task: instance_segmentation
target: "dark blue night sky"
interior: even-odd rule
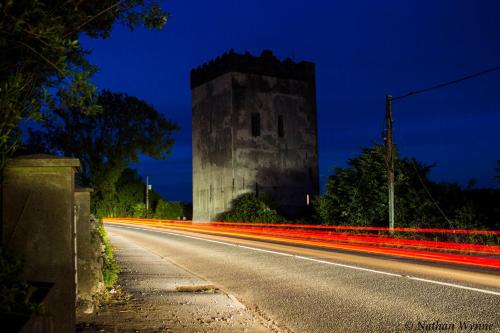
[[[170,200],[191,201],[191,98],[189,86],[190,70],[232,48],[241,53],[248,50],[257,56],[264,49],[272,49],[278,57],[316,62],[317,68],[317,89],[319,137],[320,174],[322,185],[333,166],[343,166],[363,148],[381,140],[386,94],[398,95],[489,68],[500,64],[500,1],[421,0],[417,1],[318,1],[270,1],[192,1],[168,0],[163,7],[173,15],[161,33],[143,30],[130,31],[117,25],[110,40],[84,40],[83,45],[94,50],[90,59],[101,68],[94,80],[99,87],[136,96],[147,101],[181,126],[171,158],[165,162],[144,158],[136,167],[142,176],[149,175],[154,188]],[[466,185],[471,178],[477,179],[477,187],[498,186],[495,176],[496,160],[500,160],[500,70],[493,73],[440,90],[398,101],[393,103],[395,140],[403,156],[412,156],[426,163],[438,163],[431,175],[434,180],[455,182]]]

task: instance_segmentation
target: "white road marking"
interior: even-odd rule
[[[365,271],[380,274],[392,276],[401,277],[403,276],[400,274],[393,273],[377,270],[365,268],[357,266],[350,265],[338,263],[333,262],[324,260],[307,257],[295,255],[296,258],[312,261],[320,263],[332,265],[347,268]]]
[[[209,239],[170,232],[162,230],[147,228],[125,226],[118,224],[108,223],[114,226],[131,229],[157,232],[204,241],[229,246],[242,248],[254,251],[269,253],[284,256],[325,264],[374,273],[397,277],[401,277],[417,281],[440,285],[488,294],[500,296],[500,292],[485,289],[470,287],[462,285],[421,278],[417,277],[393,273],[350,265],[344,264],[308,257],[281,252],[257,248]]]

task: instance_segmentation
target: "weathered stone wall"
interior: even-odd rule
[[[314,70],[311,75],[311,63],[305,66],[301,63],[299,70],[307,69],[307,76],[300,72],[294,77],[293,66],[287,63],[285,77],[279,77],[283,73],[275,70],[270,72],[275,76],[242,72],[228,72],[215,78],[210,66],[202,67],[208,71],[208,81],[203,82],[203,69],[196,72],[196,84],[192,90],[193,140],[193,220],[214,220],[220,213],[230,209],[231,200],[243,193],[249,192],[270,194],[277,202],[284,213],[290,216],[297,215],[306,204],[306,195],[314,196],[319,192]],[[252,113],[258,113],[260,117],[260,135],[252,136]],[[283,136],[278,135],[278,117],[283,121]],[[267,62],[261,58],[255,58],[258,63]],[[219,59],[218,68],[224,67]],[[267,55],[271,62],[277,61]],[[232,71],[231,64],[225,67]]]
[[[98,238],[95,234],[97,221],[90,216],[90,202],[92,189],[88,188],[77,188],[75,192],[75,204],[77,208],[77,303],[77,310],[86,313],[92,313],[95,307],[98,302],[97,298],[105,289],[103,281],[101,256],[102,246]]]
[[[75,170],[79,165],[79,160],[70,158],[60,158],[44,155],[35,155],[9,160],[4,171],[5,178],[3,188],[3,244],[21,254],[25,260],[24,279],[29,280],[55,283],[51,292],[53,301],[48,310],[48,316],[53,316],[54,332],[72,332],[75,328],[75,282],[74,195],[74,176]]]

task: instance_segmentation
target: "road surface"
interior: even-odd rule
[[[232,294],[241,302],[260,315],[273,321],[284,332],[427,332],[431,331],[448,332],[500,332],[500,272],[496,270],[481,269],[457,265],[448,265],[403,259],[302,247],[230,237],[215,236],[176,230],[161,230],[148,227],[106,224],[109,234],[119,235],[153,253],[165,257],[191,272],[209,281],[226,292]]]

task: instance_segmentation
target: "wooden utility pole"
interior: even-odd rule
[[[386,95],[386,136],[385,140],[386,146],[386,159],[388,178],[388,190],[389,230],[391,233],[394,232],[394,225],[395,221],[394,212],[394,150],[393,141],[392,118],[392,95]]]

